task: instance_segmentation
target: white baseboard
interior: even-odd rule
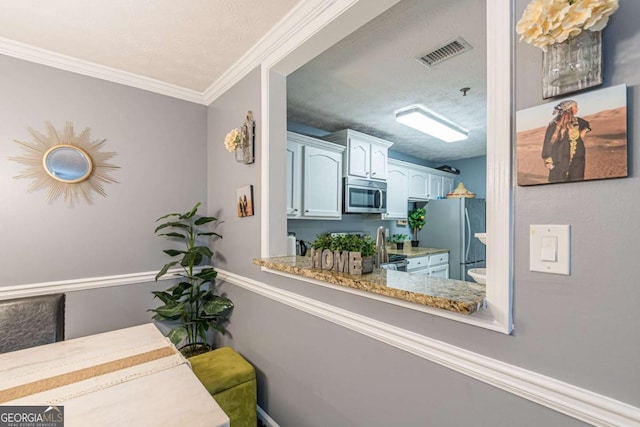
[[[257,407],[257,411],[258,417],[266,427],[279,427],[279,425],[262,409],[258,406]]]
[[[569,416],[596,426],[616,427],[621,426],[640,426],[640,409],[622,402],[532,371],[528,370],[388,324],[251,279],[232,273],[217,269],[219,279],[257,294],[354,331],[458,372]]]

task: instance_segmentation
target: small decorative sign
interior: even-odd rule
[[[337,272],[359,275],[363,273],[363,260],[360,252],[334,251],[329,249],[321,250],[316,250],[315,248],[311,248],[311,256],[312,268],[316,268],[324,270],[331,270]]]

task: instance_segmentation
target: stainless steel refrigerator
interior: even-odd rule
[[[485,267],[486,257],[485,247],[474,234],[480,232],[486,232],[486,204],[484,199],[455,198],[429,201],[426,206],[426,224],[418,234],[420,247],[441,248],[449,249],[449,262],[450,278],[459,280],[474,281],[467,273],[469,268]]]

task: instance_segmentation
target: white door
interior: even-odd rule
[[[287,141],[286,157],[287,163],[287,200],[286,204],[287,216],[289,218],[297,218],[301,216],[300,195],[302,176],[301,178],[300,155],[302,148],[299,144],[291,141]]]
[[[348,172],[349,175],[365,178],[369,178],[370,170],[370,165],[369,165],[371,153],[370,152],[370,143],[361,141],[350,137],[349,141]]]
[[[305,146],[303,156],[304,160],[303,187],[303,217],[341,218],[341,201],[342,191],[341,187],[342,163],[342,154],[309,146]]]
[[[387,164],[388,156],[388,149],[387,147],[374,144],[371,144],[370,152],[371,154],[370,178],[378,180],[386,180],[388,177],[388,168]]]
[[[408,215],[408,170],[405,168],[389,164],[387,172],[387,212],[384,216],[385,219],[407,219]]]

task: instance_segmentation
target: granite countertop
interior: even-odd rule
[[[371,274],[355,275],[334,272],[329,270],[311,269],[311,257],[282,256],[278,257],[253,259],[253,263],[270,269],[327,282],[333,284],[348,287],[424,305],[464,314],[470,314],[478,310],[483,304],[485,297],[485,285],[457,280],[436,278],[427,275],[388,270],[376,270]]]
[[[400,254],[405,255],[409,258],[413,258],[417,257],[426,256],[434,254],[448,253],[449,249],[430,248],[424,247],[412,247],[409,245],[405,244],[403,250],[396,249],[395,245],[387,247],[387,252],[390,254]]]

